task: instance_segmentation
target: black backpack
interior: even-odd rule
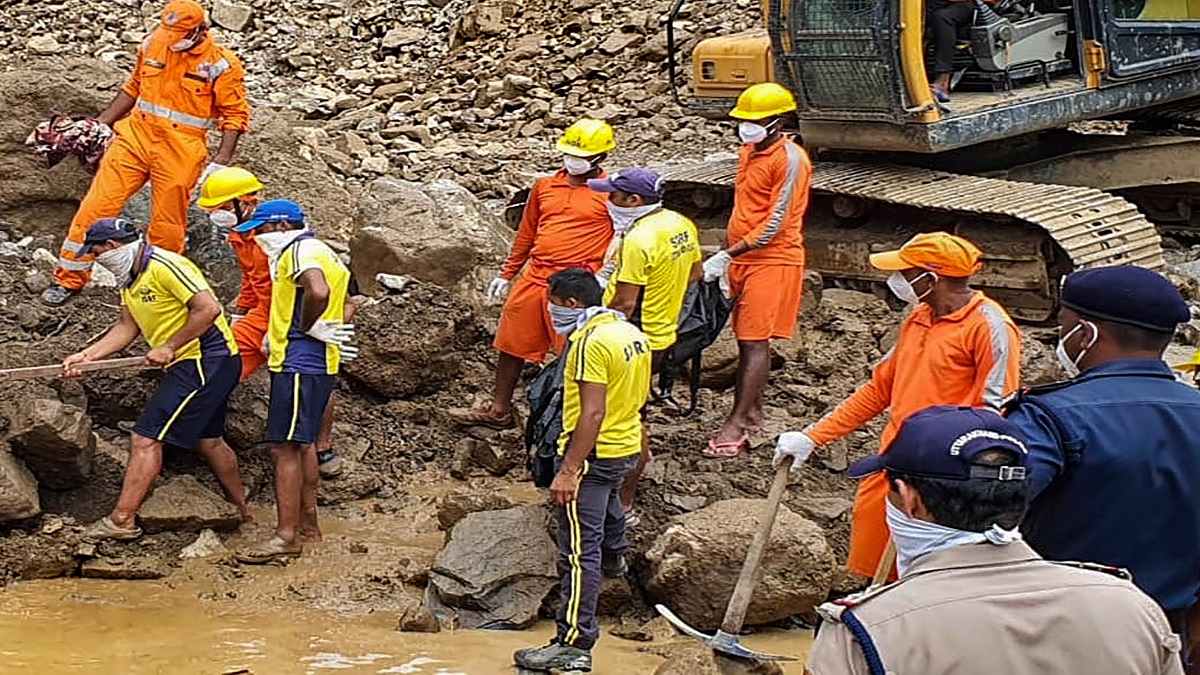
[[[555,475],[555,460],[558,454],[558,442],[563,430],[563,399],[564,373],[567,349],[551,364],[543,368],[526,387],[530,411],[525,430],[525,441],[528,454],[527,465],[536,487],[548,489]]]
[[[690,286],[685,296],[681,310],[676,342],[668,349],[654,396],[656,402],[667,403],[677,408],[682,408],[673,398],[672,390],[679,367],[688,363],[690,397],[689,406],[679,414],[685,416],[692,414],[697,408],[697,393],[700,387],[702,350],[714,343],[726,325],[737,299],[727,297],[721,289],[718,281],[707,282],[701,281]]]

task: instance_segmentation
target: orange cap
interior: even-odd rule
[[[980,260],[982,253],[974,244],[963,238],[944,232],[920,233],[908,241],[900,249],[870,255],[870,262],[877,270],[896,271],[913,268],[919,268],[932,271],[938,274],[950,277],[967,277],[979,271],[982,267]]]
[[[206,14],[203,6],[194,0],[172,0],[164,8],[161,14],[161,21],[160,30],[178,34],[186,34],[200,25],[206,23]]]

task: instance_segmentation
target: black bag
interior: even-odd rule
[[[549,488],[555,475],[555,463],[558,453],[558,442],[563,430],[562,420],[564,373],[567,349],[553,363],[543,368],[528,385],[527,394],[530,407],[530,415],[526,424],[525,441],[528,454],[527,465],[536,488]]]
[[[673,397],[672,390],[679,367],[685,364],[689,366],[689,378],[690,400],[688,408],[679,414],[685,416],[692,414],[697,408],[697,394],[700,387],[701,357],[703,350],[714,343],[726,325],[737,299],[727,297],[721,289],[718,281],[707,282],[701,281],[689,287],[682,306],[676,342],[667,352],[659,378],[658,389],[654,395],[656,401],[669,403],[677,408],[681,408]]]

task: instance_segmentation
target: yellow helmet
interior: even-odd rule
[[[744,120],[759,120],[779,115],[797,109],[797,105],[791,92],[784,87],[774,82],[767,82],[750,86],[739,95],[736,107],[730,113],[731,117]]]
[[[263,190],[263,185],[255,175],[248,170],[238,167],[227,167],[214,172],[203,183],[197,205],[202,208],[215,208],[233,199]]]
[[[579,157],[590,157],[609,152],[616,147],[613,128],[606,122],[599,120],[585,118],[577,121],[568,128],[557,142],[556,147],[558,151],[564,154]]]
[[[1177,371],[1196,373],[1200,368],[1200,349],[1191,357],[1189,361],[1171,366]]]

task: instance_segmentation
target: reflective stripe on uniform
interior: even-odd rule
[[[149,114],[175,122],[201,129],[212,129],[215,121],[210,118],[201,118],[171,109],[139,98],[137,102],[138,109]]]
[[[223,58],[210,66],[209,73],[209,77],[210,81],[214,81],[221,75],[232,67],[230,63],[227,59]]]
[[[986,302],[980,305],[979,310],[986,320],[989,331],[994,363],[987,375],[981,401],[992,409],[999,410],[1006,399],[1005,384],[1012,352],[1006,321],[1000,309],[994,305]]]
[[[793,197],[801,165],[800,150],[792,144],[785,142],[786,158],[787,169],[783,185],[778,199],[772,207],[770,220],[768,225],[755,243],[755,247],[764,247],[775,237],[782,225],[783,221]]]
[[[63,242],[61,249],[64,251],[69,252],[74,254],[78,254],[82,251],[84,244],[74,242],[68,239]]]
[[[86,271],[91,269],[93,265],[93,261],[82,261],[70,260],[61,256],[58,260],[58,266],[63,269],[74,271]]]

